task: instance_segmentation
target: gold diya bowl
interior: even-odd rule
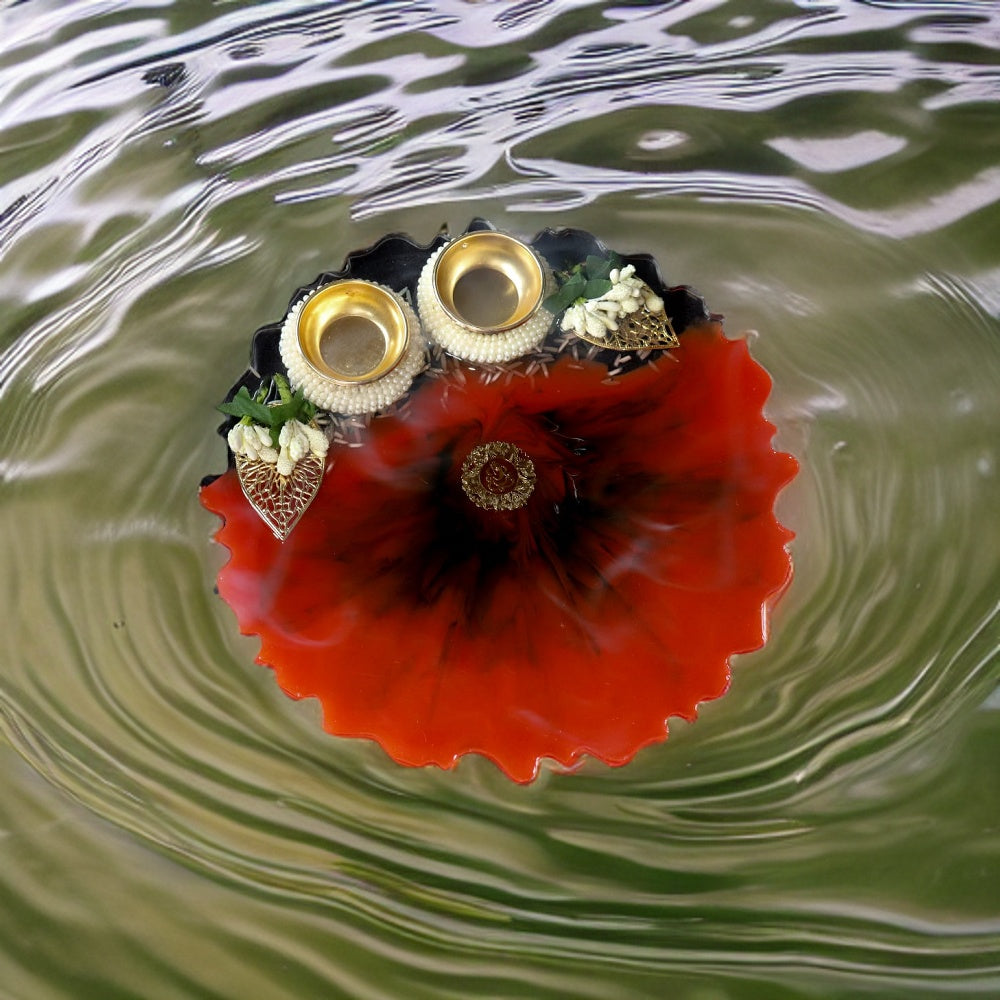
[[[541,262],[527,245],[508,235],[491,231],[464,234],[444,247],[433,264],[432,285],[437,302],[451,320],[466,329],[481,333],[500,333],[521,326],[537,312],[543,300],[545,276]]]
[[[397,298],[385,288],[363,280],[347,279],[321,287],[304,302],[297,323],[297,340],[303,359],[319,376],[345,386],[366,384],[382,378],[394,369],[404,356],[409,338],[407,318]]]

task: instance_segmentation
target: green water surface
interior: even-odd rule
[[[0,1000],[399,998],[669,998],[673,1000],[1000,997],[1000,486],[1000,12],[993,2],[561,2],[113,3],[0,3],[0,595],[6,608],[0,696]],[[775,379],[767,413],[802,472],[779,500],[778,515],[794,532],[795,581],[777,608],[766,648],[735,660],[732,690],[622,769],[592,763],[518,787],[482,758],[464,758],[453,772],[398,767],[375,744],[326,736],[315,704],[286,699],[212,586],[225,557],[196,498],[198,480],[226,465],[214,407],[244,367],[252,330],[283,315],[290,292],[390,230],[428,242],[445,222],[457,232],[476,214],[525,237],[548,225],[585,227],[619,250],[654,252],[670,282],[694,284]]]

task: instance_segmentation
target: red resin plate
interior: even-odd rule
[[[370,422],[350,445],[332,444],[320,492],[286,541],[280,542],[246,502],[234,469],[202,486],[201,503],[224,520],[215,537],[232,555],[218,577],[219,592],[236,614],[241,632],[261,637],[259,662],[272,667],[282,689],[293,698],[317,697],[331,734],[375,739],[398,763],[449,768],[466,752],[486,755],[515,781],[530,781],[546,756],[568,768],[586,753],[614,766],[628,762],[641,747],[664,740],[670,715],[693,720],[699,703],[722,695],[730,682],[729,658],[765,643],[768,611],[791,577],[787,530],[774,518],[774,499],[798,469],[793,457],[772,449],[773,427],[761,413],[772,383],[741,340],[727,340],[719,324],[697,314],[678,328],[680,347],[619,371],[619,356],[600,351],[592,358],[562,354],[543,365],[529,358],[495,369],[451,361],[418,378],[404,403]],[[471,502],[462,485],[462,467],[477,445],[505,441],[530,458],[536,476],[532,493],[519,510],[486,510]],[[671,308],[670,294],[700,303],[687,289],[668,289],[656,287]],[[535,249],[565,233],[579,241],[578,230],[538,236]]]

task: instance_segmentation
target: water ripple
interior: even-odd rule
[[[0,689],[0,733],[17,755],[0,802],[1,981],[20,1000],[83,995],[469,997],[997,995],[1000,977],[995,900],[995,711],[1000,625],[997,351],[1000,273],[992,231],[1000,189],[994,128],[1000,14],[993,3],[746,4],[353,2],[188,9],[167,3],[9,6],[0,61],[0,407],[0,546],[9,643]],[[620,771],[586,764],[570,778],[545,771],[529,789],[510,784],[485,760],[464,760],[452,774],[397,768],[372,744],[326,737],[314,703],[285,700],[211,587],[223,559],[193,491],[224,459],[212,408],[244,364],[251,330],[281,314],[291,290],[390,229],[426,238],[479,212],[527,235],[549,223],[590,227],[622,250],[653,250],[673,280],[695,283],[775,377],[767,412],[804,471],[781,499],[781,519],[795,529],[795,584],[776,610],[767,648],[735,660],[732,691]]]

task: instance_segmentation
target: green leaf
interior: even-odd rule
[[[219,405],[217,409],[226,414],[240,418],[245,423],[251,422],[269,429],[272,446],[278,449],[280,429],[288,420],[295,419],[308,424],[316,414],[316,406],[306,399],[301,388],[293,394],[287,379],[283,374],[274,374],[269,382],[265,381],[252,398],[245,386],[241,387],[231,401]],[[279,402],[268,404],[264,402],[271,393],[272,384],[279,394]]]
[[[292,395],[288,381],[286,377],[280,373],[276,373],[272,377],[280,398],[283,403],[289,403],[292,399]]]
[[[547,297],[543,304],[545,308],[554,313],[560,313],[579,298],[583,293],[586,286],[586,279],[582,272],[574,271],[555,293]]]
[[[610,261],[593,255],[588,255],[586,262],[586,272],[589,279],[607,279],[613,266]]]
[[[272,404],[268,407],[270,414],[270,426],[280,428],[287,420],[295,419],[307,424],[312,419],[316,411],[316,407],[305,398],[301,388],[293,395],[287,382],[283,376],[275,376],[275,381],[281,398],[280,402]]]
[[[610,252],[607,259],[594,255],[588,255],[585,261],[578,263],[568,270],[557,274],[560,284],[559,289],[545,299],[543,304],[546,309],[554,313],[560,313],[577,301],[599,298],[612,288],[613,284],[610,280],[611,269],[622,267],[622,258],[616,253]]]
[[[560,290],[546,297],[543,301],[543,307],[550,312],[554,314],[558,314],[568,307],[569,303]]]
[[[240,418],[247,418],[266,426],[270,424],[269,408],[264,404],[251,396],[245,386],[242,386],[230,402],[221,404],[216,408],[223,413]]]
[[[294,412],[295,408],[292,402],[282,403],[272,404],[267,407],[268,412],[266,421],[258,421],[273,429],[279,430],[285,422],[294,417]]]
[[[560,313],[576,301],[579,296],[580,289],[576,286],[572,287],[566,285],[556,293],[546,299],[545,306],[548,310],[554,313]]]
[[[293,398],[297,403],[299,407],[299,414],[298,419],[304,423],[309,423],[315,416],[317,407],[304,397],[304,393],[302,387],[296,391]]]
[[[612,282],[606,278],[592,278],[586,284],[583,294],[584,299],[595,299],[601,297],[613,287]]]

